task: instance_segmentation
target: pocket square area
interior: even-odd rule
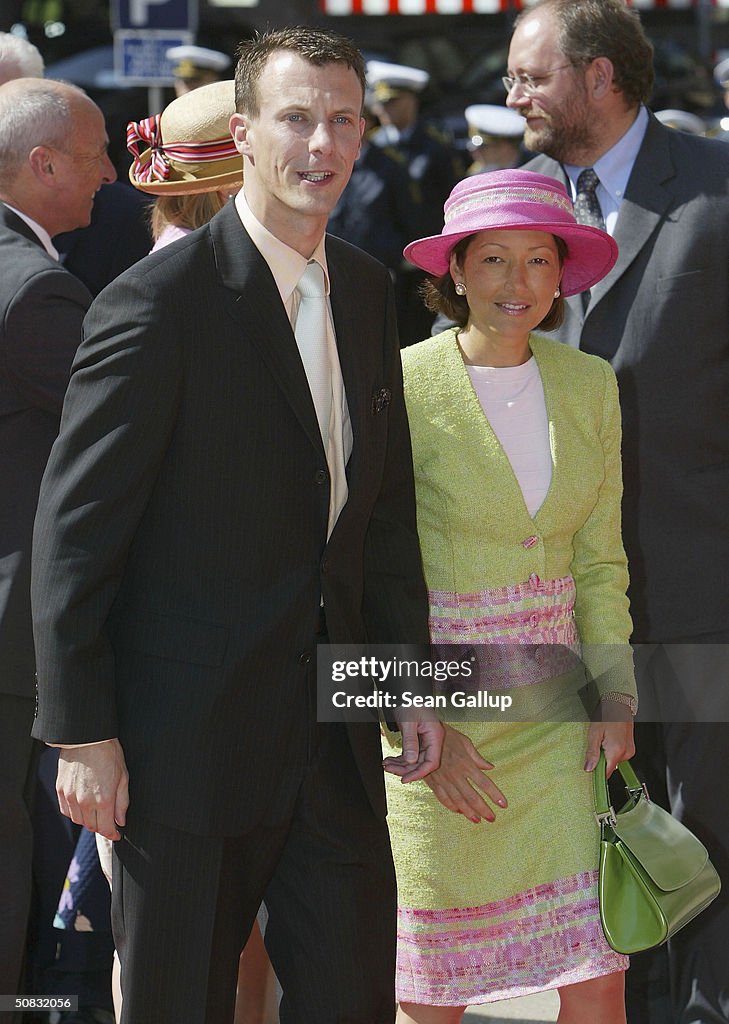
[[[392,393],[389,388],[383,387],[373,393],[372,400],[372,413],[376,414],[381,412],[391,403]]]

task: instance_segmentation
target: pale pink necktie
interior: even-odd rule
[[[332,399],[331,367],[328,353],[327,330],[327,307],[324,271],[316,261],[310,261],[296,286],[300,299],[295,325],[295,336],[309,385],[325,450],[327,450]]]

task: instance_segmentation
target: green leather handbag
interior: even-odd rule
[[[593,774],[593,783],[596,817],[600,827],[599,903],[602,926],[609,945],[619,953],[630,954],[661,945],[708,906],[720,891],[721,882],[704,846],[689,830],[668,812],[651,801],[628,760],[617,765],[629,798],[617,814],[610,803],[606,775],[606,762],[603,751]]]

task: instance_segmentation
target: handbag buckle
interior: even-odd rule
[[[606,812],[595,812],[594,816],[601,830],[601,837],[604,832],[606,826],[613,828],[617,825],[617,818],[612,804]]]
[[[650,797],[647,784],[643,781],[639,787],[630,787],[626,786],[626,791],[631,799],[638,797],[642,794],[646,800],[650,802]]]

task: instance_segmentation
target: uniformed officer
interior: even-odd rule
[[[393,272],[394,280],[406,267],[403,255],[404,246],[416,236],[422,202],[417,184],[409,177],[405,156],[394,147],[374,145],[366,136],[348,184],[329,218],[327,232],[342,238],[363,249],[385,264]]]
[[[367,82],[372,91],[372,109],[382,125],[372,134],[372,140],[377,146],[393,146],[405,156],[411,178],[418,182],[423,198],[423,216],[422,229],[427,234],[438,233],[442,227],[443,205],[452,188],[465,172],[464,161],[452,142],[441,132],[420,117],[420,97],[429,82],[429,74],[422,69],[372,60],[367,63]]]
[[[174,85],[176,96],[180,96],[203,85],[223,79],[224,73],[231,65],[232,61],[225,53],[196,45],[184,44],[166,50],[166,56],[173,64]]]
[[[711,136],[725,142],[729,141],[729,57],[725,57],[714,67],[713,74],[714,80],[721,88],[723,92],[723,99],[724,105],[727,109],[719,121],[715,128],[708,133]]]
[[[521,115],[506,107],[492,104],[469,105],[464,112],[467,123],[469,137],[468,148],[473,158],[473,162],[467,172],[471,174],[515,167],[520,163],[520,146],[522,141],[525,121]]]
[[[466,162],[450,140],[420,116],[420,99],[431,77],[422,69],[375,60],[367,63],[367,82],[372,94],[372,109],[381,124],[370,137],[376,146],[393,148],[404,157],[410,179],[416,185],[421,199],[414,238],[440,233],[443,223],[443,205],[453,187],[466,173]],[[429,335],[433,317],[425,308],[418,291],[424,275],[419,271],[410,268],[399,275],[396,287],[401,344],[406,345],[422,340]]]
[[[654,112],[657,119],[662,123],[670,127],[696,135],[705,135],[707,126],[701,117],[688,111],[680,109],[666,109]]]
[[[725,57],[714,68],[713,73],[714,81],[725,91],[725,103],[729,108],[729,57]]]

